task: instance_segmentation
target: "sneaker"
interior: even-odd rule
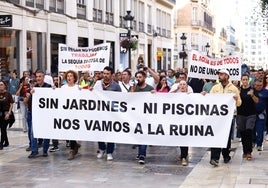
[[[257,146],[257,150],[259,151],[263,151],[263,146]]]
[[[268,141],[268,133],[265,137],[266,141]]]
[[[75,155],[74,154],[74,150],[70,150],[67,160],[73,160]]]
[[[244,160],[247,156],[247,154],[243,154],[242,157]]]
[[[252,143],[252,150],[256,145],[256,143]]]
[[[74,154],[75,156],[78,152],[78,149],[82,146],[78,143],[76,143],[76,145],[74,149]]]
[[[53,147],[49,149],[49,152],[54,152],[59,151],[59,148],[57,146],[53,146]]]
[[[145,163],[145,158],[142,154],[139,158],[139,162],[138,160],[139,164],[144,165]]]
[[[187,160],[185,159],[187,158],[182,158],[181,161],[181,165],[183,166],[187,166],[188,164]]]
[[[230,158],[232,157],[228,156],[224,158],[224,163],[230,163],[228,162],[232,159]]]
[[[44,157],[48,157],[48,153],[46,152],[44,152],[42,156]]]
[[[38,152],[31,152],[31,154],[27,157],[30,158],[36,158],[38,156]]]
[[[105,152],[104,150],[99,150],[97,156],[98,159],[101,159],[103,156]]]
[[[5,142],[3,145],[3,147],[8,147],[9,146],[9,142]]]
[[[113,159],[113,158],[112,154],[107,154],[107,161],[112,161]]]
[[[27,153],[29,151],[31,151],[31,147],[27,147],[26,149]]]
[[[247,154],[246,157],[247,160],[251,160],[252,159],[252,155],[251,154]]]
[[[139,160],[140,156],[139,154],[137,155],[136,156],[136,160]]]
[[[70,142],[66,142],[66,147],[69,148],[70,146]]]
[[[217,167],[219,165],[219,161],[214,159],[211,159],[210,162],[210,164],[214,166],[215,167]]]

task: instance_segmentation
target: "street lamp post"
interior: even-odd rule
[[[183,60],[183,68],[185,68],[185,59],[187,56],[187,55],[185,51],[186,40],[187,38],[185,35],[185,33],[182,33],[182,36],[180,38],[182,42],[182,52],[180,52],[180,58],[184,59]]]
[[[209,50],[210,46],[208,42],[207,43],[205,47],[207,52],[207,56],[209,56]]]
[[[221,58],[223,57],[223,53],[224,53],[223,49],[220,50]]]
[[[132,21],[134,20],[134,16],[131,16],[131,12],[129,9],[127,12],[127,15],[122,18],[127,22],[127,28],[128,32],[127,34],[129,42],[130,42],[131,37]],[[128,66],[129,64],[128,68],[131,68],[131,49],[129,46],[128,51]]]

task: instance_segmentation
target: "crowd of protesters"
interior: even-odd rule
[[[39,70],[31,74],[30,71],[24,71],[23,76],[19,79],[15,70],[0,82],[0,102],[5,104],[4,110],[1,106],[0,118],[1,128],[1,135],[0,150],[9,146],[7,130],[9,115],[12,111],[21,113],[22,117],[22,128],[23,132],[28,132],[29,146],[25,151],[32,151],[28,158],[35,158],[38,154],[38,146],[43,145],[43,156],[48,156],[48,152],[54,152],[59,151],[59,140],[52,140],[52,146],[49,150],[49,139],[36,139],[32,133],[31,95],[32,97],[34,87],[45,87],[96,90],[100,92],[105,91],[132,92],[151,92],[174,93],[186,92],[187,93],[217,93],[220,88],[231,87],[235,94],[235,100],[241,100],[234,115],[231,127],[228,144],[226,149],[212,148],[211,153],[211,159],[210,163],[217,167],[219,163],[219,157],[221,150],[223,153],[224,163],[228,163],[232,159],[229,155],[230,151],[230,139],[241,139],[244,153],[242,157],[248,160],[252,159],[252,151],[255,147],[259,151],[263,151],[263,140],[268,139],[268,136],[264,135],[267,131],[268,124],[266,119],[268,107],[267,103],[268,97],[268,72],[261,69],[244,71],[240,81],[229,81],[230,74],[225,70],[219,71],[219,80],[209,80],[187,77],[187,69],[183,68],[154,71],[154,70],[141,64],[137,68],[137,72],[133,75],[133,70],[129,69],[114,72],[112,68],[106,67],[101,71],[88,72],[87,70],[79,72],[72,71],[62,72],[57,75],[51,76],[48,72],[44,72]],[[113,160],[113,152],[115,148],[115,143],[110,143],[98,142],[99,149],[97,155],[98,160],[106,156],[108,160]],[[81,146],[77,141],[72,140],[70,141],[66,140],[66,147],[70,147],[70,152],[67,160],[73,160]],[[138,145],[137,159],[140,164],[145,164],[146,152],[147,145]],[[180,161],[183,166],[188,165],[188,147],[181,147]]]

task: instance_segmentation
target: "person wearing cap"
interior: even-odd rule
[[[219,83],[215,85],[211,88],[210,93],[234,93],[234,95],[233,97],[236,102],[236,106],[240,106],[242,102],[240,97],[238,88],[232,84],[229,80],[230,75],[228,70],[224,69],[222,69],[217,72],[217,73],[219,77]],[[222,152],[223,157],[224,159],[224,163],[228,163],[231,159],[230,155],[231,141],[231,129],[230,131],[227,146],[226,148],[211,148],[211,157],[210,164],[214,166],[218,166],[221,152]],[[203,90],[202,94],[206,94],[205,90],[204,92]]]

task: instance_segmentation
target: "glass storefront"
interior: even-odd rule
[[[27,48],[26,52],[27,60],[27,70],[33,71],[34,72],[38,69],[45,71],[47,70],[46,55],[46,41],[45,39],[46,35],[45,33],[27,32]]]
[[[9,30],[1,29],[0,32],[0,60],[1,64],[0,68],[2,79],[6,78],[9,71],[11,72],[15,70],[19,73],[24,70],[20,70],[20,64],[25,62],[20,62],[20,55],[23,51],[20,51],[19,33],[20,31],[13,30]],[[27,49],[23,50],[26,54],[26,59],[27,57],[26,64],[27,70],[34,71],[38,69],[47,70],[46,63],[46,41],[45,39],[46,33],[27,32]]]
[[[19,36],[19,31],[13,30],[9,30],[1,29],[0,32],[0,63],[1,61],[0,70],[2,79],[6,80],[5,79],[6,75],[7,77],[8,71],[18,70],[16,71],[19,71],[19,65],[19,39],[18,34]]]

